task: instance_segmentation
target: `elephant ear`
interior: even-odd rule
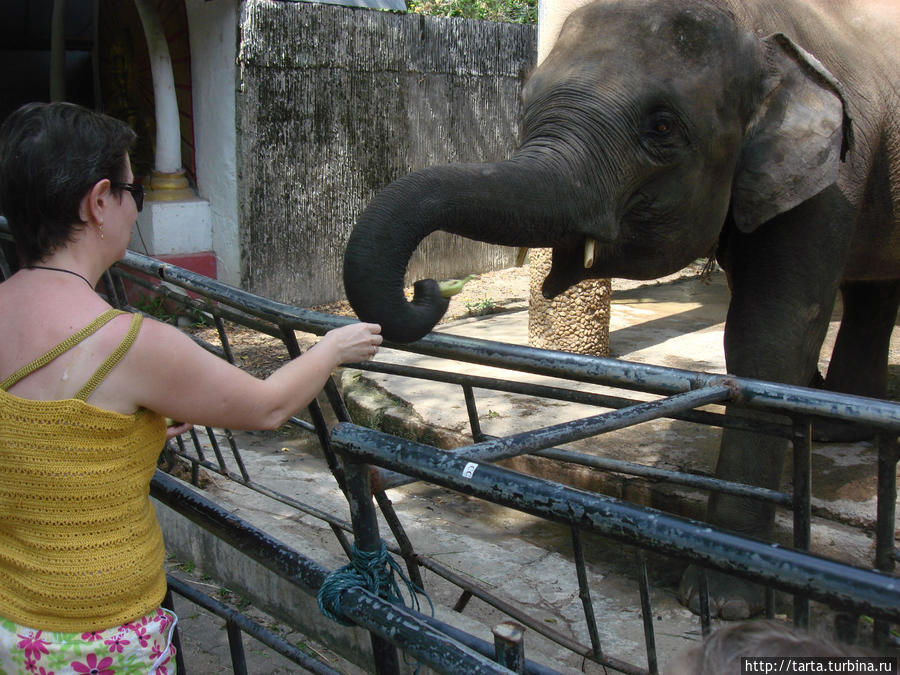
[[[766,52],[762,103],[747,128],[732,190],[732,214],[740,231],[751,232],[763,223],[812,197],[837,180],[839,165],[852,145],[852,127],[840,85],[818,60],[781,33],[763,39]]]

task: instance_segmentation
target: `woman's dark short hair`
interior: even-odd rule
[[[67,241],[84,224],[79,215],[80,201],[96,183],[105,178],[120,183],[126,176],[125,156],[137,136],[124,122],[71,103],[28,103],[15,111],[0,125],[0,211],[8,220],[23,265],[42,260]]]

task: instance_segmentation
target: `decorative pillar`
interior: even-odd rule
[[[179,116],[170,55],[165,34],[154,0],[134,0],[142,24],[149,53],[155,102],[156,139],[154,176],[158,174],[174,176],[184,174],[181,161]],[[185,178],[183,184],[175,179],[169,179],[163,189],[181,189],[189,187]],[[171,187],[177,183],[179,187]]]
[[[154,92],[156,133],[154,168],[149,179],[145,181],[145,208],[138,216],[138,226],[129,247],[215,278],[216,274],[215,256],[212,250],[211,213],[209,202],[200,198],[190,186],[182,165],[180,120],[170,54],[168,44],[155,0],[135,0],[148,48]]]
[[[541,285],[550,270],[551,249],[532,249],[529,254],[530,286],[529,319],[529,344],[535,347],[604,356],[609,354],[610,279],[589,279],[578,283],[552,300],[546,300],[541,293]],[[586,4],[587,0],[538,0],[538,64],[548,55],[568,14],[577,7]]]

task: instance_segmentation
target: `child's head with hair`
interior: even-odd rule
[[[687,648],[678,654],[668,663],[665,671],[666,675],[728,675],[741,673],[741,659],[745,657],[827,657],[872,656],[870,652],[818,638],[789,624],[778,621],[765,619],[735,623],[721,628],[713,632],[699,644]]]

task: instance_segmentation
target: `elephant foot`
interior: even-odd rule
[[[843,422],[828,418],[814,418],[812,428],[812,436],[814,441],[824,443],[847,442],[867,441],[875,437],[876,433],[874,429],[863,425]]]
[[[765,607],[765,590],[763,586],[715,571],[706,570],[709,592],[710,617],[726,620],[745,620],[762,612]],[[700,568],[691,564],[683,574],[679,588],[679,601],[695,614],[700,614]]]

